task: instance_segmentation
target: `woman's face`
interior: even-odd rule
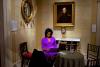
[[[51,32],[48,32],[47,35],[47,37],[51,37]]]

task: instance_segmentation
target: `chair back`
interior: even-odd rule
[[[98,63],[99,51],[100,48],[96,45],[90,44],[88,44],[87,49],[87,66],[89,67],[93,66],[91,67],[95,67],[98,66]]]
[[[92,59],[96,59],[98,56],[98,49],[96,45],[88,44],[87,51],[87,59],[90,58]]]
[[[23,52],[27,52],[28,50],[27,46],[27,42],[24,42],[20,44],[20,52],[22,57],[23,55],[22,56]]]

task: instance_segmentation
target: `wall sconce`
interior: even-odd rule
[[[17,31],[18,30],[18,26],[17,21],[13,20],[10,22],[10,28],[12,32]]]
[[[92,24],[92,32],[96,32],[96,24]]]
[[[61,34],[65,34],[66,32],[66,27],[61,27]]]
[[[65,34],[66,32],[66,27],[61,27],[61,30],[62,38],[66,38]]]

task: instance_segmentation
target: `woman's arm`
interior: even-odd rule
[[[45,39],[43,38],[41,41],[42,46],[42,50],[47,52],[48,50],[49,52],[49,48],[46,47]]]

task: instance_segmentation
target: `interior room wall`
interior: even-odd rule
[[[11,46],[17,50],[12,50],[14,51],[16,51],[12,53],[15,53],[16,59],[15,60],[19,58],[16,58],[20,55],[18,54],[19,48],[19,44],[25,41],[28,43],[28,50],[32,52],[35,47],[35,42],[36,28],[35,21],[35,17],[31,17],[33,18],[30,23],[32,24],[30,26],[32,27],[28,27],[25,23],[21,15],[21,2],[23,1],[19,0],[17,0],[11,3],[16,3],[11,6],[15,6],[11,9],[14,13],[13,14],[12,21],[13,19],[17,21],[18,25],[18,30],[14,32],[11,32],[12,36],[13,41],[12,39],[12,45],[13,45],[15,46]],[[35,0],[32,0],[34,4],[34,7],[33,7],[35,11],[36,3],[35,5]]]
[[[6,58],[5,58],[6,60],[7,66],[11,67],[13,65],[7,65],[9,64],[15,63],[20,59],[19,54],[19,44],[22,42],[27,41],[28,43],[28,47],[30,52],[31,51],[35,48],[41,50],[41,39],[44,35],[44,32],[47,27],[49,27],[53,29],[54,33],[54,37],[59,38],[61,38],[61,33],[60,29],[54,29],[53,24],[53,3],[56,2],[63,2],[74,1],[74,0],[36,0],[37,4],[37,14],[35,19],[31,21],[32,23],[32,27],[30,28],[26,28],[23,20],[21,14],[21,0],[8,0],[10,1],[3,0],[4,2],[5,12],[4,10],[5,16],[4,14],[5,22],[4,20],[5,24],[4,23],[5,27],[5,31],[6,31],[5,35],[6,43],[5,42],[6,46]],[[93,5],[95,0],[75,0],[75,21],[75,25],[72,30],[67,30],[66,35],[66,37],[71,38],[78,38],[76,37],[80,38],[81,52],[85,55],[86,55],[87,43],[88,43],[92,40],[90,39],[91,37],[91,29],[92,19],[95,18],[92,13],[94,13],[91,11],[95,10],[93,8],[94,6]],[[10,27],[11,27],[10,25],[12,21],[13,20],[17,21],[18,29],[16,31],[12,32]]]
[[[42,29],[43,25],[44,26],[41,21],[43,17],[41,16],[42,12],[42,6],[41,8],[42,4],[41,2],[44,2],[42,0],[38,0],[36,1],[37,3],[37,8],[36,21],[36,48],[39,50],[41,50],[41,46],[40,46],[41,44],[42,32],[43,27]]]
[[[99,45],[100,45],[100,18],[99,20],[100,16],[100,0],[98,0],[97,7],[97,29],[96,40],[96,44]]]
[[[92,25],[96,24],[97,26],[97,0],[93,0],[92,3],[92,12],[91,16],[92,14],[92,19],[91,24],[92,22],[91,26],[91,42],[92,44],[96,44],[96,32],[97,34],[96,30],[94,33],[92,30],[94,29],[95,31],[96,29],[97,28],[93,28]]]
[[[6,44],[5,49],[6,47],[5,52],[6,50],[5,55],[6,62],[5,63],[6,67],[9,67],[7,66],[11,67],[15,64],[19,62],[20,62],[20,55],[19,51],[20,53],[19,49],[20,43],[25,42],[29,43],[28,44],[28,49],[31,53],[35,47],[36,49],[35,45],[36,41],[35,42],[36,36],[35,38],[36,34],[36,28],[35,21],[36,23],[35,16],[31,18],[33,18],[31,21],[30,26],[27,26],[24,21],[21,15],[21,4],[22,0],[8,0],[10,1],[3,0],[4,2],[4,11],[5,9],[4,14],[4,19],[5,17],[4,21],[5,19],[4,23],[5,22],[4,26],[5,24],[5,41],[6,39],[5,44]],[[13,31],[12,24],[13,21],[18,23],[14,25],[17,25],[17,30]],[[34,7],[36,7],[35,0],[31,0],[34,2]],[[35,8],[34,10],[36,10]]]
[[[65,2],[74,1],[75,3],[75,27],[74,25],[73,29],[68,29],[66,32],[65,36],[68,38],[80,38],[80,43],[81,47],[80,50],[81,48],[81,53],[86,56],[87,44],[91,42],[91,38],[92,34],[91,33],[91,29],[92,19],[96,17],[96,15],[93,17],[92,11],[95,5],[93,7],[93,4],[94,0],[41,0],[43,1],[39,0],[38,1],[38,2],[40,6],[37,7],[39,8],[38,11],[40,11],[39,16],[36,18],[41,18],[37,21],[38,22],[36,23],[41,25],[36,25],[40,27],[42,28],[40,28],[39,27],[39,32],[36,37],[38,38],[37,45],[39,45],[39,48],[41,48],[41,39],[44,35],[44,33],[45,29],[49,27],[53,29],[54,33],[54,34],[53,36],[57,38],[61,38],[62,37],[60,29],[54,29],[53,24],[53,3],[56,2]],[[41,37],[39,37],[37,36],[41,35]],[[93,40],[95,38],[95,34],[94,36]],[[41,26],[42,24],[42,27],[41,27]]]
[[[5,47],[4,38],[4,15],[3,10],[4,12],[3,7],[3,0],[0,0],[0,67],[4,67],[5,65],[4,66],[5,62],[5,50],[4,45]]]

